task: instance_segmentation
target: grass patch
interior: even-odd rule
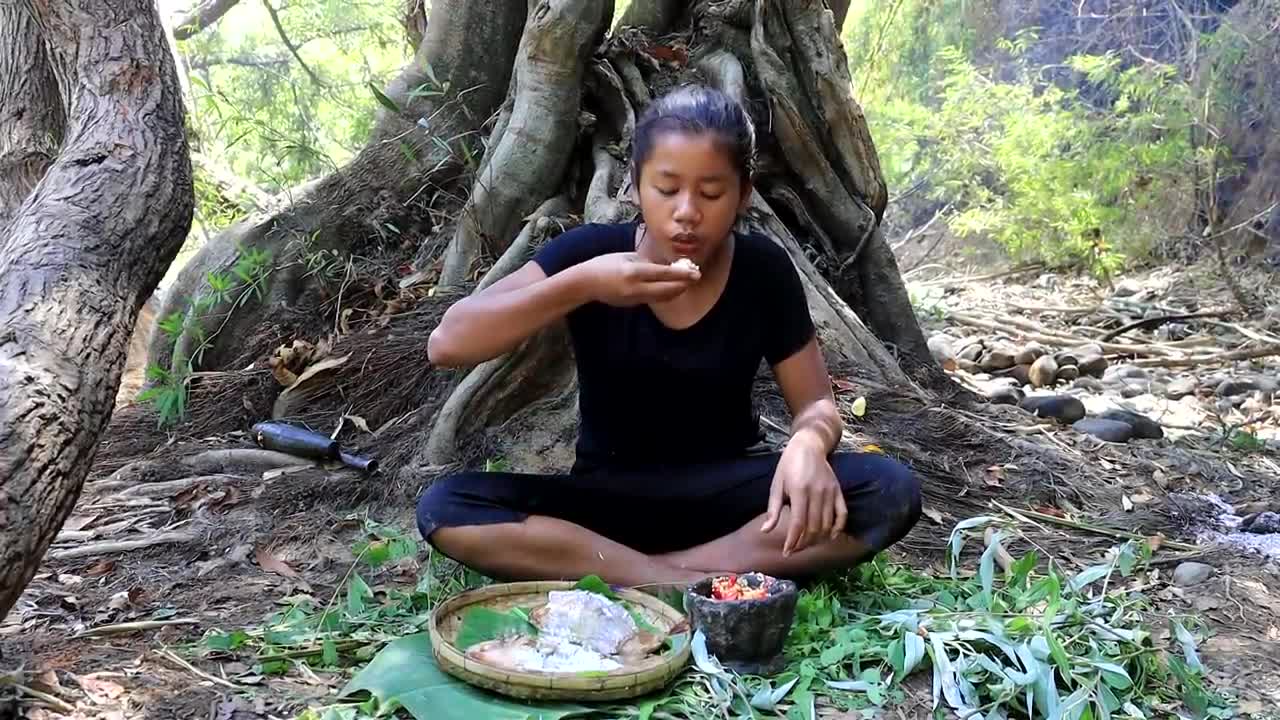
[[[1146,544],[1131,541],[1113,548],[1097,565],[1069,571],[1030,552],[1005,569],[999,568],[994,544],[988,545],[972,569],[959,562],[962,548],[989,526],[1007,538],[1018,535],[1017,527],[988,516],[958,523],[951,539],[947,572],[936,578],[879,557],[842,576],[802,591],[787,649],[790,662],[785,672],[773,678],[741,677],[722,668],[695,633],[693,666],[662,693],[627,704],[534,706],[502,701],[443,676],[431,663],[426,627],[433,604],[486,579],[433,556],[413,586],[372,589],[360,574],[417,549],[408,534],[370,524],[357,561],[338,591],[323,605],[308,597],[284,598],[285,607],[262,627],[210,633],[192,651],[208,659],[254,654],[253,674],[272,675],[310,671],[346,680],[339,704],[306,710],[300,720],[362,720],[397,709],[406,717],[450,718],[492,702],[493,717],[726,718],[816,718],[823,707],[869,717],[906,699],[905,681],[919,674],[931,679],[933,704],[963,717],[1086,720],[1165,717],[1173,713],[1200,718],[1233,716],[1226,699],[1208,687],[1196,649],[1202,629],[1194,618],[1160,613],[1147,594],[1154,584],[1146,564],[1152,552]]]

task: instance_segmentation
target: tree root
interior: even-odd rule
[[[199,472],[211,475],[215,474],[258,473],[278,468],[316,464],[313,460],[275,451],[252,448],[235,448],[207,451],[184,458],[182,464]]]
[[[467,277],[483,248],[496,255],[504,251],[523,217],[534,210],[547,194],[538,188],[557,187],[569,165],[576,136],[585,62],[604,29],[606,11],[604,0],[544,0],[527,23],[516,62],[514,102],[509,125],[496,146],[492,147],[476,180],[456,233],[447,250],[439,283],[443,287],[460,285]]]
[[[199,541],[201,537],[198,533],[191,531],[183,532],[164,532],[136,540],[107,541],[85,545],[73,548],[53,550],[48,553],[47,558],[54,560],[65,560],[114,553],[131,551],[164,544],[183,544]]]
[[[678,0],[633,0],[618,23],[622,27],[631,27],[642,28],[651,32],[655,35],[663,34],[675,26],[680,17],[684,4]]]
[[[268,349],[245,347],[246,338],[254,337],[265,307],[275,313],[310,304],[324,292],[322,274],[311,272],[306,259],[322,251],[350,252],[360,243],[389,236],[387,224],[398,229],[401,237],[431,234],[424,188],[448,184],[462,168],[462,146],[495,111],[504,97],[524,22],[523,14],[513,15],[500,3],[478,3],[467,0],[437,0],[432,10],[440,19],[432,22],[414,60],[387,85],[385,94],[397,104],[399,112],[382,109],[370,141],[350,163],[329,176],[290,191],[288,204],[276,212],[247,218],[206,244],[180,273],[164,299],[159,318],[177,313],[186,318],[184,330],[176,342],[160,332],[152,333],[148,360],[181,376],[188,370],[226,367],[245,354]],[[271,269],[259,280],[254,293],[243,286],[219,301],[197,308],[194,298],[210,294],[207,279],[212,272],[234,277],[232,270],[242,258],[241,248],[270,253]],[[455,63],[468,43],[483,42],[484,53]],[[435,83],[428,66],[448,93],[412,93],[415,89]]]
[[[478,365],[458,385],[437,414],[418,464],[433,466],[447,465],[457,459],[460,437],[501,423],[533,401],[564,385],[574,377],[572,362],[568,362],[569,350],[567,332],[562,323],[557,323],[530,338],[510,353]]]
[[[535,244],[535,237],[540,238],[548,235],[557,218],[569,212],[569,201],[564,195],[558,195],[547,200],[528,217],[524,228],[514,241],[478,283],[474,292],[479,292],[523,266],[532,255]]]

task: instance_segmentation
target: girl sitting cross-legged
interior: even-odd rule
[[[428,360],[438,366],[471,365],[499,356],[553,321],[566,319],[578,371],[580,424],[574,466],[566,473],[465,472],[437,479],[421,496],[416,514],[421,534],[439,551],[491,577],[503,579],[576,579],[593,573],[616,584],[683,583],[721,572],[758,571],[791,579],[855,565],[900,540],[917,521],[921,508],[921,483],[906,466],[881,454],[836,452],[843,429],[799,275],[785,250],[767,237],[733,230],[751,195],[755,135],[749,118],[736,102],[714,89],[684,87],[652,103],[635,130],[632,174],[642,216],[637,222],[581,225],[552,239],[520,270],[450,307],[427,343]],[[781,453],[755,451],[762,437],[752,401],[752,383],[762,360],[769,364],[793,416],[789,440]]]

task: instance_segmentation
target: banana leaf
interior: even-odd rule
[[[580,705],[555,703],[524,703],[476,688],[458,680],[440,670],[433,657],[430,638],[427,633],[418,633],[395,640],[380,651],[366,667],[359,671],[341,691],[340,696],[345,698],[360,692],[368,692],[377,702],[377,716],[388,716],[401,707],[418,720],[554,720],[587,716],[597,710]]]

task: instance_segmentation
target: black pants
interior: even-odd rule
[[[427,542],[438,528],[518,522],[530,515],[550,516],[572,522],[639,551],[654,554],[686,549],[731,533],[766,512],[771,483],[780,454],[771,452],[718,462],[643,470],[600,469],[553,475],[494,472],[465,472],[439,478],[424,492],[417,506],[417,522],[422,535]],[[914,525],[921,513],[921,485],[912,470],[894,459],[875,453],[836,453],[829,459],[843,490],[849,512],[845,531],[878,552],[901,540]]]

